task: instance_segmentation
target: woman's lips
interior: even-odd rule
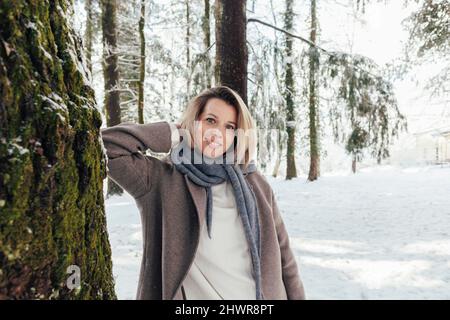
[[[208,142],[208,146],[213,149],[216,149],[222,146],[222,144],[215,142]]]

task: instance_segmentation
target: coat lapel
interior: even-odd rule
[[[195,213],[188,212],[187,208],[182,208],[176,213],[163,217],[165,227],[163,241],[163,295],[165,300],[169,300],[173,299],[181,285],[180,281],[182,281],[184,276],[188,271],[188,267],[195,257],[195,241],[199,241],[201,228],[204,222],[206,211],[206,189],[193,183],[185,174],[184,178],[195,207]],[[185,224],[192,224],[193,221],[198,221],[189,227],[180,228],[177,232],[171,232],[170,225],[180,225],[181,220]],[[191,243],[192,250],[179,249],[184,248],[187,241]],[[188,214],[195,214],[193,217],[185,216]]]
[[[186,269],[180,270],[180,266],[185,266],[187,261],[189,267],[195,257],[195,252],[187,250],[183,250],[180,254],[173,254],[175,248],[183,247],[182,242],[188,239],[192,239],[188,233],[197,237],[195,241],[199,241],[201,228],[205,222],[207,196],[205,188],[197,185],[184,175],[187,187],[193,201],[196,211],[195,213],[197,222],[194,230],[187,228],[181,230],[187,234],[176,234],[164,239],[163,252],[163,265],[165,269],[163,280],[163,290],[165,299],[173,299],[179,289],[184,276],[190,270]],[[257,190],[253,185],[253,181],[246,176],[245,178],[254,190],[258,201],[261,233],[261,243],[264,243],[263,227],[267,222],[266,215],[261,212],[268,209],[264,204],[264,202]],[[262,281],[263,293],[266,292],[265,288],[269,285],[265,283],[265,277],[262,277]],[[264,246],[262,250],[261,264],[267,263],[264,259],[266,258],[264,254]],[[186,214],[186,211],[180,210],[181,214]]]
[[[200,228],[203,224],[205,219],[206,211],[207,196],[206,195],[206,189],[196,184],[189,179],[187,175],[184,175],[187,185],[195,206],[196,207],[196,211],[198,218]]]

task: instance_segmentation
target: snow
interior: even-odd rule
[[[116,292],[119,299],[135,299],[137,288],[140,264],[142,257],[142,239],[140,215],[133,198],[127,193],[122,196],[115,196],[106,200],[106,206],[108,230],[112,249],[113,263],[113,271],[116,284]]]
[[[93,84],[90,80],[90,76],[91,76],[86,67],[87,64],[83,54],[81,50],[80,52],[80,56],[81,56],[83,60],[81,61],[79,60],[77,55],[75,51],[75,41],[69,32],[68,38],[70,39],[70,47],[66,51],[71,57],[72,61],[75,65],[78,71],[81,75],[83,79],[83,82],[85,86],[90,86]]]
[[[39,44],[39,48],[44,54],[44,55],[48,60],[53,61],[53,56],[47,51],[45,49],[41,44]]]
[[[450,185],[450,168],[430,167],[402,169],[387,166],[376,168],[369,168],[356,175],[347,174],[324,177],[314,184],[303,181],[286,182],[280,179],[270,179],[282,211],[301,270],[308,298],[317,299],[448,299],[450,295],[450,271],[448,267],[450,260],[450,230],[450,201],[447,196]]]
[[[26,28],[34,30],[38,32],[40,31],[37,28],[35,23],[30,21],[29,20],[25,26]]]
[[[80,22],[80,18],[84,20],[83,15],[80,15],[80,8],[76,7],[81,4],[79,3],[75,8],[70,6],[67,13],[58,4],[57,9],[59,14],[63,16],[67,21],[71,21],[72,23],[68,25],[69,31],[67,34],[68,40],[68,47],[66,51],[71,57],[72,61],[75,65],[78,71],[82,75],[84,86],[92,86],[92,77],[91,73],[87,67],[87,62],[85,54],[83,47],[78,47],[78,38],[82,39],[81,29],[78,26]]]
[[[47,102],[47,106],[43,109],[48,109],[56,112],[57,115],[61,121],[62,122],[67,122],[66,119],[68,116],[68,108],[63,99],[59,95],[54,92],[52,92],[49,96],[39,95],[39,96],[42,100],[43,101]]]
[[[291,246],[296,256],[308,299],[450,299],[450,201],[448,195],[450,188],[450,167],[439,166],[402,168],[389,166],[363,168],[355,175],[344,171],[326,175],[315,182],[306,182],[305,175],[287,182],[283,177],[267,177],[275,192],[278,205],[290,237]],[[138,277],[142,253],[142,241],[140,217],[132,196],[114,196],[106,201],[107,220],[113,256],[113,270],[119,299],[135,299]]]
[[[49,96],[39,95],[39,96],[43,101],[48,102],[48,104],[53,110],[58,111],[62,111],[67,114],[68,110],[68,109],[64,102],[64,101],[61,96],[60,96],[54,92],[52,92]]]
[[[20,155],[25,155],[23,154],[29,153],[29,151],[28,149],[21,146],[15,143],[10,143],[11,149],[8,149],[8,154],[11,155],[13,154],[15,150],[19,150],[18,151]]]
[[[26,154],[30,152],[29,149],[24,147],[18,144],[22,142],[22,138],[21,137],[17,137],[8,141],[4,138],[0,138],[0,143],[5,144],[7,144],[7,152],[9,156],[13,155],[18,153],[21,156]]]

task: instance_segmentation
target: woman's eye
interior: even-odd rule
[[[214,122],[215,124],[215,120],[212,118],[207,118],[206,121],[213,124]]]
[[[235,130],[234,126],[230,125],[226,127],[228,128],[226,129]]]

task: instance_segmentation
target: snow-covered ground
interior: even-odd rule
[[[267,177],[273,188],[297,258],[308,299],[450,299],[450,167],[425,167],[404,169],[384,166],[364,169],[355,175],[346,173],[325,176],[312,183],[305,182],[305,176],[288,182],[281,178]],[[113,253],[114,273],[116,281],[116,290],[120,299],[135,299],[142,249],[140,215],[130,195],[109,198],[106,203],[108,226]]]

